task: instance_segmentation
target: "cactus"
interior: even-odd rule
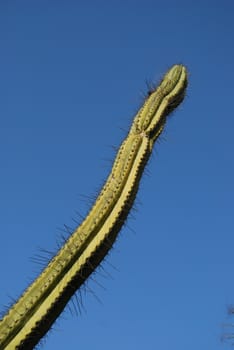
[[[15,349],[32,349],[48,331],[55,320],[59,316],[74,293],[86,280],[103,259],[112,246],[133,204],[138,188],[140,179],[147,161],[150,156],[154,143],[161,133],[166,122],[168,114],[178,106],[184,98],[187,84],[187,73],[185,67],[181,65],[174,65],[166,74],[157,88],[149,94],[136,116],[126,138],[121,145],[108,178],[89,213],[82,223],[73,233],[39,276],[25,291],[19,299],[7,312],[0,322],[0,349],[10,350]]]

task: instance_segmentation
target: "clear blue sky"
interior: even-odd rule
[[[228,349],[230,344],[222,343],[220,337],[228,330],[223,326],[234,321],[227,316],[227,306],[234,303],[234,222],[233,218],[234,198],[234,119],[233,110],[234,90],[233,1],[160,1],[154,0],[94,1],[0,1],[0,228],[1,240],[0,271],[1,281],[0,296],[1,310],[9,301],[9,296],[16,298],[37,274],[38,267],[29,260],[39,252],[39,247],[55,252],[63,224],[74,226],[75,210],[85,214],[90,200],[83,196],[94,196],[108,174],[115,153],[112,147],[120,144],[147,88],[146,81],[156,82],[173,63],[184,63],[189,71],[189,86],[186,101],[169,120],[165,132],[156,147],[142,182],[134,211],[107,260],[117,271],[107,263],[103,266],[112,278],[105,278],[98,272],[95,278],[105,289],[90,281],[89,286],[101,301],[101,304],[89,293],[82,295],[85,309],[80,316],[71,315],[68,309],[59,320],[43,345],[43,349],[122,349],[173,350]]]

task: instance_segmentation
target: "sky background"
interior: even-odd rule
[[[147,92],[147,81],[157,83],[170,66],[176,63],[185,63],[189,72],[189,84],[186,100],[168,121],[165,132],[158,142],[142,180],[134,211],[103,267],[109,276],[103,276],[100,268],[88,287],[96,294],[82,292],[84,307],[80,315],[76,316],[74,305],[63,314],[43,344],[42,349],[129,349],[166,350],[231,349],[231,342],[221,341],[223,335],[234,330],[230,326],[234,320],[227,312],[228,306],[234,303],[234,195],[234,117],[233,113],[234,83],[234,1],[159,1],[155,0],[91,1],[6,1],[0,1],[0,274],[0,302],[2,311],[12,297],[17,298],[41,268],[30,259],[40,253],[40,247],[55,252],[64,223],[74,228],[73,218],[79,220],[76,211],[85,215],[90,203],[108,174],[115,154],[112,146],[119,146],[125,136],[132,119]]]

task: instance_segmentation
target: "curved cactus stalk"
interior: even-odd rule
[[[174,65],[166,74],[156,90],[152,91],[135,117],[129,132],[119,149],[110,174],[95,203],[86,218],[70,237],[35,281],[30,285],[19,299],[8,311],[0,322],[0,349],[10,350],[15,349],[32,349],[48,331],[55,320],[63,310],[71,297],[100,263],[110,249],[130,210],[134,201],[145,165],[151,153],[154,143],[163,130],[167,115],[181,103],[184,97],[187,84],[187,75],[185,67],[181,65]]]

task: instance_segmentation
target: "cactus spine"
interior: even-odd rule
[[[168,114],[178,106],[183,100],[187,84],[187,73],[185,67],[181,65],[174,65],[166,74],[157,88],[147,98],[134,119],[128,135],[121,145],[115,160],[110,174],[90,212],[81,224],[74,232],[38,277],[25,291],[19,299],[8,311],[0,322],[0,350],[25,349],[32,349],[48,331],[55,320],[63,310],[71,297],[100,263],[110,249],[130,210],[134,201],[145,165],[151,153],[154,143],[163,130]]]

